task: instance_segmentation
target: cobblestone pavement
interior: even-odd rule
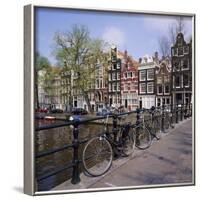
[[[102,188],[134,186],[140,186],[166,184],[176,184],[180,183],[187,184],[192,184],[194,180],[193,179],[193,166],[192,157],[193,153],[192,134],[192,119],[188,119],[184,121],[177,124],[175,128],[170,131],[169,133],[165,133],[163,137],[158,141],[154,141],[152,145],[149,149],[145,150],[136,150],[135,154],[132,158],[126,159],[128,158],[118,159],[113,162],[113,166],[105,175],[96,178],[88,177],[83,174],[81,176],[81,180],[80,184],[72,185],[69,180],[51,190],[60,190],[94,188]]]
[[[192,120],[190,119],[185,121],[178,125],[178,127],[173,130],[159,141],[156,141],[149,149],[144,151],[142,155],[139,154],[135,157],[114,171],[113,172],[96,183],[92,185],[92,188],[106,187],[121,186],[132,186],[165,184],[182,183],[191,183],[192,181],[192,136]]]

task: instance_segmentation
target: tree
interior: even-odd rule
[[[35,76],[34,78],[35,80],[35,107],[38,108],[39,108],[39,95],[38,91],[39,81],[39,72],[42,70],[46,69],[50,67],[50,63],[48,59],[45,57],[39,55],[41,54],[37,53],[36,52],[35,61],[35,68],[34,72]]]
[[[90,102],[90,98],[89,97],[90,93],[94,90],[94,84],[95,78],[94,74],[100,62],[104,59],[103,52],[105,45],[104,41],[95,39],[91,39],[87,27],[83,26],[74,25],[70,30],[64,33],[55,33],[55,54],[59,65],[63,66],[63,71],[70,74],[69,78],[72,80],[73,79],[71,86],[70,93],[71,91],[69,104],[72,108],[72,96],[74,91],[83,96],[85,100],[88,107],[89,112],[93,112]]]
[[[160,51],[163,57],[165,58],[165,57],[169,56],[170,52],[170,46],[168,38],[164,36],[163,36],[159,38],[159,45]]]
[[[168,28],[168,34],[167,36],[163,35],[158,39],[158,45],[161,53],[163,57],[170,55],[170,48],[175,44],[176,40],[177,34],[181,32],[181,33],[185,34],[186,32],[184,18],[180,16],[180,17],[177,18],[175,23],[170,24]]]

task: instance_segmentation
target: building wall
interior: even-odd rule
[[[191,41],[190,43],[186,43],[184,39],[184,35],[181,33],[179,33],[176,38],[176,42],[175,45],[171,48],[172,62],[172,79],[171,83],[172,89],[172,94],[173,104],[184,104],[189,103],[191,102],[192,90],[192,52]]]

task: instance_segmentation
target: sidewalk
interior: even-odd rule
[[[152,146],[148,149],[144,151],[136,150],[134,157],[130,158],[125,158],[114,161],[111,169],[103,176],[95,178],[91,177],[88,177],[81,173],[81,180],[80,184],[72,185],[69,180],[61,184],[51,190],[66,190],[75,189],[98,188],[120,187],[131,186],[158,185],[161,184],[174,184],[179,183],[190,184],[193,182],[192,165],[192,119],[188,119],[176,125],[175,129],[173,129],[162,138],[161,140],[153,142]]]

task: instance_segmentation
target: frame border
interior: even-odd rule
[[[82,7],[67,5],[68,6],[60,5],[30,4],[25,6],[24,7],[24,193],[30,195],[46,195],[61,194],[78,193],[91,192],[114,191],[122,190],[139,189],[145,189],[156,188],[171,187],[194,186],[196,183],[195,177],[196,171],[196,164],[195,160],[196,156],[195,129],[195,123],[196,119],[195,112],[195,94],[196,90],[195,83],[196,78],[195,74],[196,60],[195,62],[196,54],[195,35],[196,27],[196,14],[192,13],[167,12],[163,11],[150,11],[142,10],[122,9],[108,8]],[[34,156],[35,152],[34,143],[34,77],[34,64],[35,42],[35,11],[37,8],[58,9],[79,10],[83,11],[100,12],[126,13],[133,14],[155,15],[170,16],[179,16],[192,17],[192,49],[193,53],[192,58],[192,73],[193,77],[192,82],[193,91],[192,96],[193,107],[192,134],[193,138],[192,139],[193,144],[192,149],[192,183],[180,183],[170,184],[156,185],[130,186],[107,188],[83,189],[66,190],[50,191],[38,192],[34,190],[36,189],[35,182],[35,160]]]

